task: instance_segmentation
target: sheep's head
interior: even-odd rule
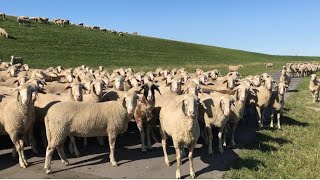
[[[317,79],[317,75],[315,74],[311,74],[310,77],[311,77],[311,81],[315,81]]]
[[[284,95],[286,87],[287,89],[288,87],[285,83],[281,82],[277,84],[276,87],[278,88],[278,92],[280,95]]]
[[[150,102],[155,100],[154,90],[155,92],[155,90],[159,92],[160,95],[161,93],[159,89],[159,86],[151,82],[146,84],[145,84],[141,87],[140,92],[143,90],[144,97]]]
[[[7,73],[11,74],[10,75],[10,76],[15,77],[16,77],[18,73],[18,69],[17,71],[16,67],[12,66],[8,68]]]
[[[181,80],[182,79],[173,79],[171,82],[171,91],[177,94],[180,94],[182,89]]]
[[[243,103],[244,101],[245,103],[248,93],[248,92],[250,89],[250,85],[244,84],[246,83],[241,83],[240,85],[236,87],[235,98],[235,100],[237,100]]]
[[[272,90],[274,82],[276,82],[270,77],[268,78],[264,80],[263,79],[264,85],[268,90]]]
[[[236,84],[235,85],[235,81],[239,79],[240,76],[238,72],[230,72],[226,75],[227,77],[227,83],[228,83],[227,85],[229,89],[233,89],[234,88]]]
[[[131,115],[132,115],[134,111],[136,106],[137,106],[137,100],[139,100],[139,96],[134,92],[127,92],[123,97],[122,103],[123,103],[124,108],[126,108],[128,114]]]
[[[30,69],[28,64],[23,64],[22,67],[23,72],[24,71],[28,71]]]
[[[123,76],[119,75],[120,76],[116,76],[114,79],[114,83],[115,89],[120,90],[124,90],[124,82],[125,78]]]
[[[199,93],[203,91],[202,90],[200,86],[198,86],[200,85],[194,82],[192,80],[189,85],[188,83],[187,89],[185,91],[186,94],[192,94],[196,96],[198,96]]]
[[[102,93],[103,89],[107,88],[105,86],[105,85],[104,81],[100,80],[96,80],[92,82],[91,89],[93,92],[94,93],[98,96],[100,96]]]
[[[72,83],[65,88],[66,90],[68,89],[72,90],[70,92],[72,96],[75,101],[81,101],[83,100],[83,96],[82,89],[87,90],[89,90],[85,88],[83,84],[79,83]]]
[[[36,96],[37,92],[31,85],[27,84],[24,84],[20,86],[16,89],[18,92],[17,97],[17,101],[23,104],[24,105],[25,105],[32,101],[33,103],[36,99]]]
[[[181,103],[182,105],[182,110],[185,114],[187,116],[193,118],[197,116],[198,108],[198,104],[199,106],[200,101],[198,97],[192,94],[186,94],[186,96],[185,94]]]
[[[63,67],[59,65],[59,66],[56,67],[58,73],[59,73],[63,72],[61,71],[65,69],[61,68]]]
[[[224,116],[229,116],[231,112],[231,105],[235,105],[234,103],[235,101],[231,96],[227,95],[223,95],[219,97],[218,98],[218,105],[221,109],[223,112]]]

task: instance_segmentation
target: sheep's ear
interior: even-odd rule
[[[152,87],[156,90],[157,90],[160,95],[162,95],[159,88],[159,85],[153,85]]]
[[[228,80],[224,80],[226,81],[223,81],[223,84],[228,82]]]
[[[65,90],[72,88],[71,85],[69,85],[65,87]]]
[[[19,85],[19,80],[17,80],[19,79],[15,80],[12,84],[18,83],[18,87]]]

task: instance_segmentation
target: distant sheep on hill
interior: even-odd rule
[[[2,28],[0,28],[0,36],[3,36],[9,38],[9,36],[6,30]]]

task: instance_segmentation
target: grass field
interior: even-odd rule
[[[231,170],[226,173],[225,178],[249,178],[256,179],[265,178],[267,179],[272,178],[276,179],[281,178],[295,178],[299,179],[310,178],[320,178],[320,160],[319,156],[320,152],[320,143],[319,139],[320,129],[320,105],[312,102],[311,92],[308,92],[309,78],[305,78],[298,87],[298,92],[291,96],[285,105],[286,110],[284,114],[282,130],[271,129],[267,128],[258,132],[256,142],[250,146],[246,147],[240,157],[234,164]]]
[[[100,65],[106,66],[109,70],[118,67],[132,67],[138,70],[152,70],[159,66],[165,68],[180,67],[184,67],[188,70],[193,70],[198,67],[207,70],[215,68],[219,68],[222,72],[226,72],[227,65],[232,64],[242,64],[246,66],[242,71],[244,75],[251,74],[264,71],[263,66],[264,62],[275,62],[275,69],[280,69],[281,65],[287,62],[317,60],[320,58],[314,57],[274,56],[269,55],[229,49],[203,45],[174,41],[148,37],[128,35],[121,37],[104,32],[96,31],[90,31],[78,26],[71,26],[63,27],[51,24],[47,25],[43,24],[33,23],[30,27],[17,24],[16,17],[10,16],[8,20],[4,21],[0,20],[0,27],[5,28],[14,39],[0,38],[0,57],[8,62],[10,55],[22,56],[31,67],[42,68],[61,64],[67,67],[72,67],[84,64],[93,67]]]

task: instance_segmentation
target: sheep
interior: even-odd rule
[[[23,64],[23,60],[22,57],[20,57],[12,55],[11,57],[10,55],[10,61],[11,65],[12,65],[19,64],[17,63]]]
[[[272,92],[273,84],[274,80],[270,77],[265,80],[263,78],[262,82],[265,84],[257,87],[252,87],[252,89],[255,93],[255,95],[249,94],[248,95],[247,101],[246,104],[251,107],[253,107],[257,110],[258,116],[258,123],[259,127],[263,127],[264,116],[265,108],[269,107],[270,103],[271,96]]]
[[[133,113],[139,98],[136,93],[127,93],[121,100],[99,103],[68,102],[57,103],[50,108],[45,118],[45,122],[48,144],[46,151],[45,166],[46,172],[47,174],[51,172],[51,161],[54,150],[57,149],[62,161],[66,165],[70,164],[66,158],[63,148],[63,143],[68,136],[79,136],[83,137],[98,136],[104,136],[108,134],[110,150],[110,155],[109,155],[112,166],[117,166],[117,163],[114,157],[115,144],[117,135],[123,133],[127,130],[128,124],[133,115]]]
[[[2,81],[6,81],[11,78],[13,77],[17,77],[18,71],[17,73],[17,69],[13,66],[9,67],[6,71],[0,71],[0,78]]]
[[[188,156],[190,164],[190,176],[195,179],[195,175],[193,167],[193,150],[195,146],[200,135],[200,129],[198,121],[198,109],[199,99],[195,95],[189,94],[182,96],[170,96],[166,99],[165,103],[166,105],[161,108],[160,115],[160,129],[162,140],[162,146],[164,154],[164,159],[167,166],[170,166],[170,162],[168,158],[166,147],[166,139],[170,136],[172,137],[173,143],[176,153],[177,167],[176,174],[176,178],[181,178],[180,172],[181,158],[181,149],[185,146],[187,146],[189,150],[189,154]]]
[[[235,66],[231,65],[228,67],[230,73],[231,72],[235,72],[239,71],[239,69],[243,67],[241,64]]]
[[[309,90],[310,90],[312,94],[314,104],[315,102],[319,102],[318,101],[320,86],[320,81],[318,79],[316,74],[314,74],[310,75],[311,78],[309,84]]]
[[[8,32],[4,29],[0,27],[0,36],[6,37],[9,38],[9,36]]]
[[[213,135],[212,134],[212,126],[216,127],[218,128],[218,132],[219,144],[218,143],[219,152],[222,153],[224,152],[222,145],[224,134],[225,134],[227,129],[226,126],[227,123],[230,115],[231,109],[231,105],[234,105],[234,100],[230,95],[217,92],[213,92],[209,94],[211,95],[206,94],[202,94],[200,97],[201,102],[203,102],[203,106],[200,106],[199,111],[199,119],[201,126],[201,128],[204,133],[208,139],[204,139],[208,142],[208,151],[209,155],[213,155],[212,144]]]
[[[284,100],[285,89],[288,88],[288,85],[282,82],[281,82],[276,86],[278,90],[277,91],[273,91],[272,94],[270,102],[271,114],[271,118],[270,127],[274,128],[273,127],[274,114],[277,113],[277,123],[278,129],[281,129],[280,115],[281,116],[284,104],[285,103]]]
[[[22,24],[28,24],[30,26],[31,23],[29,19],[27,18],[18,17],[17,19],[17,23],[18,21],[19,25]]]
[[[288,88],[291,82],[291,78],[288,74],[286,70],[281,70],[280,73],[281,71],[280,82],[287,84],[285,85],[287,85]],[[287,88],[284,90],[287,91]]]
[[[217,89],[223,90],[224,89],[232,89],[236,86],[236,82],[239,80],[240,76],[241,75],[237,72],[229,72],[226,76],[222,77],[218,77],[213,83],[214,83],[214,85],[210,85],[202,86],[200,87],[202,88],[204,92],[210,92]]]
[[[265,69],[268,69],[270,67],[272,70],[273,68],[273,63],[264,63],[265,67]]]
[[[236,87],[233,91],[234,95],[233,96],[235,106],[231,106],[231,112],[229,118],[228,123],[227,123],[230,128],[231,140],[231,146],[234,147],[236,146],[235,139],[234,141],[235,132],[238,122],[243,118],[246,101],[247,98],[249,93],[253,95],[255,95],[255,94],[250,88],[251,86],[245,83],[241,82],[239,86]],[[226,146],[226,132],[224,135],[224,143]]]
[[[148,149],[152,149],[152,147],[150,137],[151,129],[154,122],[150,122],[153,120],[153,113],[152,115],[155,105],[155,97],[154,90],[156,90],[161,94],[160,90],[159,90],[158,86],[153,83],[150,83],[143,85],[140,90],[140,92],[143,91],[143,96],[140,96],[140,101],[138,101],[137,105],[134,111],[134,119],[140,132],[141,142],[141,148],[142,152],[146,152],[145,139],[145,127],[147,132],[147,137]],[[153,138],[156,142],[156,139],[153,134]]]
[[[10,99],[0,103],[0,110],[1,108],[0,117],[0,134],[4,135],[7,134],[9,135],[18,153],[19,157],[19,163],[22,168],[26,168],[29,164],[25,158],[24,151],[24,143],[23,139],[32,129],[32,123],[34,122],[35,112],[34,103],[36,90],[29,85],[25,84],[20,86],[16,90],[18,90],[16,99]]]
[[[1,13],[0,11],[0,18],[2,18],[2,20],[6,20],[6,14],[5,13]]]

